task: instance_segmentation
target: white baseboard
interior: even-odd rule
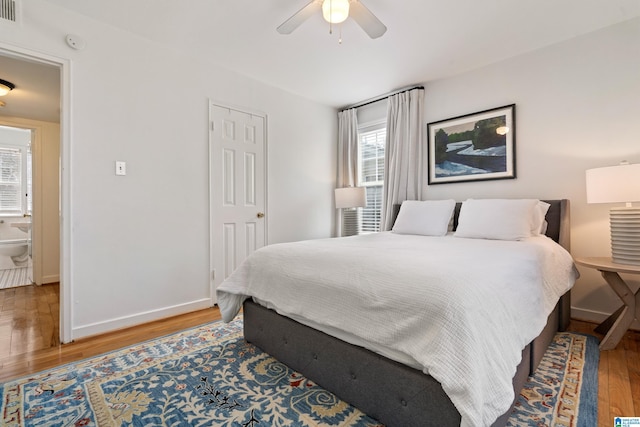
[[[610,313],[605,313],[597,311],[583,309],[572,307],[571,310],[571,318],[578,320],[586,321],[599,324],[605,320],[609,317]],[[640,322],[636,319],[631,325],[630,329],[636,330],[640,331]]]
[[[58,282],[60,281],[60,277],[59,274],[55,274],[57,275],[51,275],[43,276],[42,279],[42,283],[45,284]]]
[[[80,326],[72,328],[72,340],[99,334],[137,325],[148,322],[178,315],[211,307],[212,302],[211,298],[205,298],[199,300],[155,310],[139,313],[136,314]],[[609,314],[596,311],[572,307],[571,312],[571,318],[578,320],[591,322],[599,324],[607,318]],[[640,322],[636,320],[631,324],[631,329],[640,331]]]
[[[178,315],[211,307],[211,298],[205,298],[199,300],[177,305],[121,317],[104,321],[78,326],[72,328],[71,340],[77,339],[112,331],[149,322]]]

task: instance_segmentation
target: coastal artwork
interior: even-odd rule
[[[515,179],[515,104],[507,106],[493,109],[428,124],[428,151],[429,163],[428,184],[434,184],[495,179]]]

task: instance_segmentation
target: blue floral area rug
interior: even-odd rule
[[[557,333],[535,373],[529,380],[521,392],[507,426],[536,427],[541,426],[592,427],[597,425],[599,342],[594,336],[571,333]]]
[[[380,424],[243,340],[242,333],[242,320],[238,318],[229,324],[219,322],[192,329],[89,359],[65,365],[26,377],[0,384],[1,416],[0,425],[5,426],[350,426],[382,426]],[[510,421],[513,426],[589,425],[581,421],[587,416],[592,421],[597,419],[594,414],[597,407],[597,342],[595,358],[589,355],[589,338],[578,334],[557,334],[538,375],[527,386]],[[596,372],[594,381],[590,369]]]

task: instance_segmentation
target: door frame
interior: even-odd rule
[[[214,166],[212,161],[213,157],[213,124],[212,120],[213,107],[216,107],[238,111],[250,115],[263,118],[264,152],[263,160],[264,174],[264,182],[261,187],[264,192],[264,209],[265,213],[264,222],[264,238],[265,246],[268,245],[268,221],[269,215],[268,200],[268,117],[266,113],[251,109],[209,99],[208,102],[208,146],[209,168],[208,178],[209,196],[209,282],[211,305],[213,306],[217,304],[214,281],[215,277],[214,246],[213,232],[216,226],[219,226],[214,215],[214,198],[216,190],[212,182]]]
[[[72,297],[73,291],[72,270],[71,219],[72,212],[71,185],[71,80],[71,60],[0,42],[0,55],[38,63],[57,66],[60,70],[60,106],[61,110],[60,123],[60,204],[60,302],[59,336],[61,344],[73,341],[72,328],[73,310]]]

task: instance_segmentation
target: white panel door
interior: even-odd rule
[[[251,253],[266,244],[266,138],[266,116],[214,104],[210,104],[210,195],[211,249],[212,299],[215,304],[215,289]]]

